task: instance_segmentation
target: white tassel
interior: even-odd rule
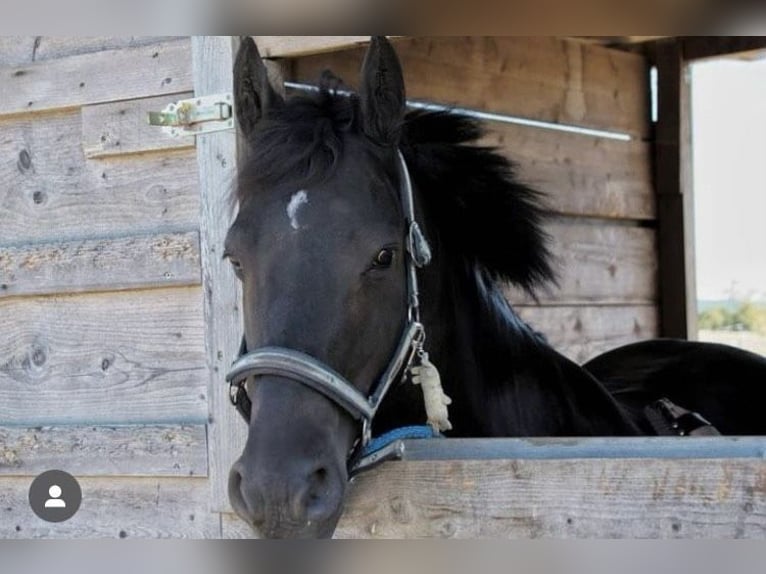
[[[421,386],[423,394],[428,423],[435,431],[444,431],[451,430],[452,426],[449,420],[447,407],[452,401],[443,391],[439,373],[436,367],[429,361],[427,353],[422,352],[420,364],[411,367],[412,379],[413,383]]]

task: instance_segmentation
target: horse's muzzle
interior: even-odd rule
[[[236,513],[255,530],[258,535],[267,538],[324,538],[331,537],[341,513],[345,494],[346,476],[338,476],[329,468],[320,466],[305,472],[292,472],[290,476],[280,476],[260,472],[256,469],[245,470],[243,462],[239,460],[232,467],[229,478],[229,498]]]

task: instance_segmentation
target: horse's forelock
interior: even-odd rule
[[[358,105],[354,99],[338,95],[325,87],[314,93],[296,95],[287,100],[286,104],[271,111],[257,126],[247,144],[254,152],[248,154],[240,171],[236,188],[237,198],[240,203],[248,199],[249,195],[262,188],[281,184],[288,181],[304,186],[315,184],[332,176],[338,165],[344,150],[344,135],[358,131],[357,121]]]

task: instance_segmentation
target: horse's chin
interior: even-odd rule
[[[270,525],[262,525],[256,526],[251,523],[251,527],[258,538],[267,539],[327,539],[332,538],[339,520],[341,512],[338,512],[336,517],[322,523],[309,523],[303,526],[291,525],[287,525],[281,523]]]

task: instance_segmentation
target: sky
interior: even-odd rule
[[[738,298],[766,300],[766,58],[753,62],[730,60],[716,60],[697,63],[691,69],[696,268],[698,300],[727,299],[733,294]]]

